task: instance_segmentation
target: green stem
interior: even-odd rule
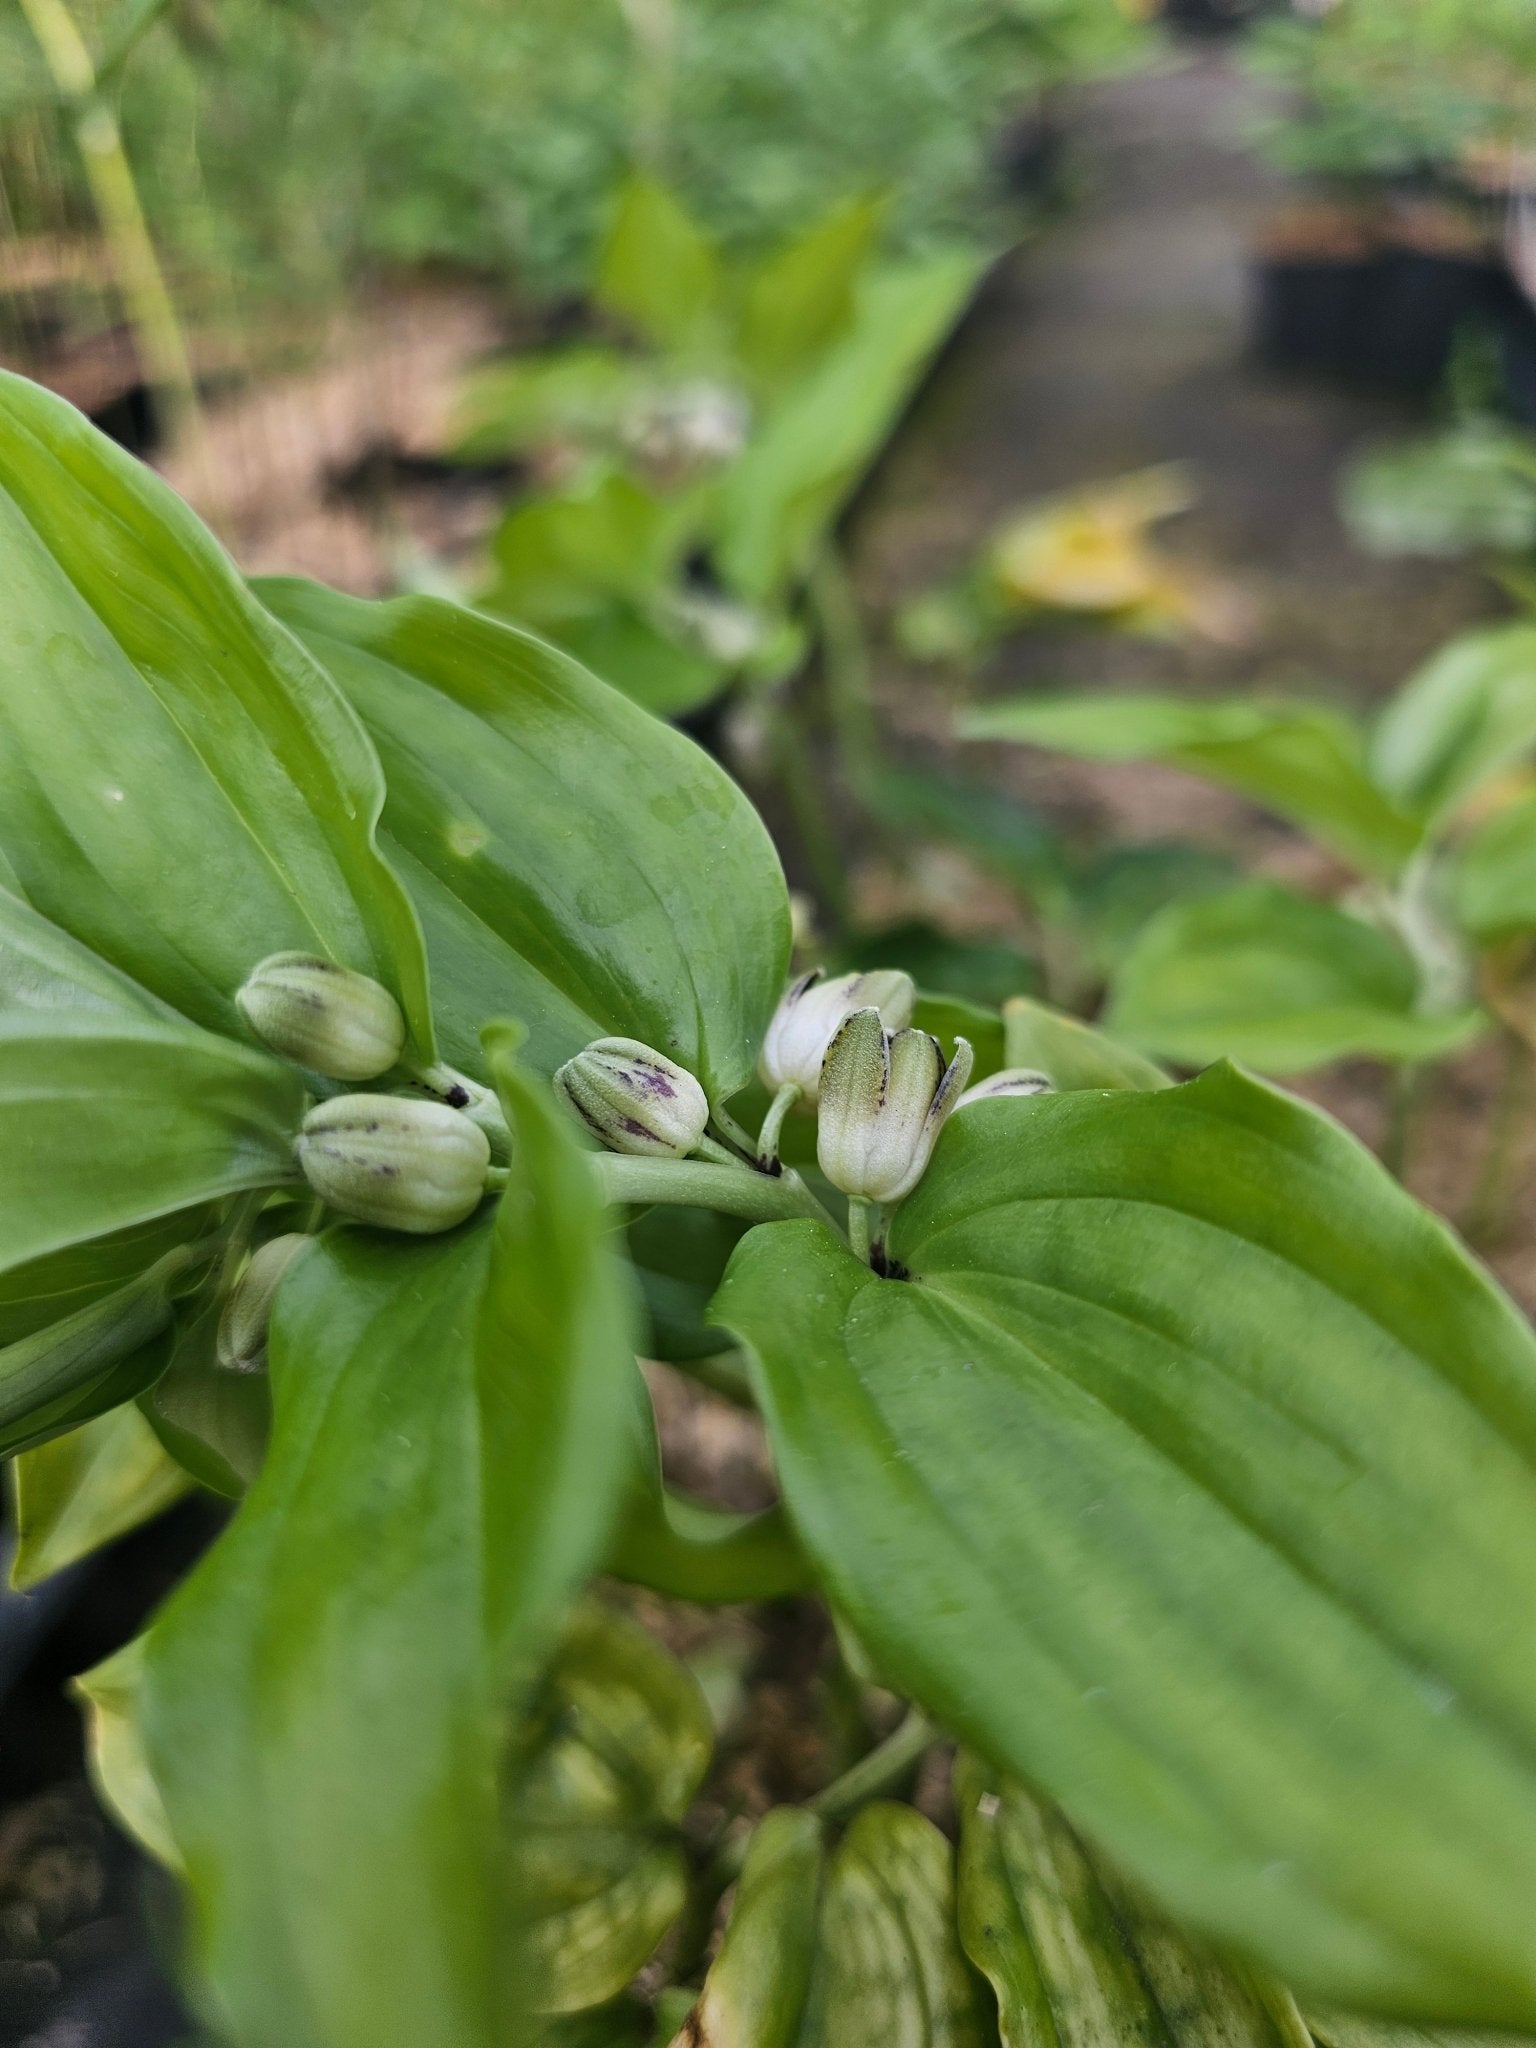
[[[779,1506],[756,1514],[731,1514],[663,1488],[661,1496],[650,1496],[625,1518],[607,1565],[613,1575],[666,1596],[707,1606],[771,1600],[810,1590],[815,1574]]]
[[[778,1163],[782,1127],[788,1113],[801,1098],[802,1091],[798,1083],[786,1082],[780,1086],[774,1097],[763,1122],[756,1146],[758,1165],[768,1171]]]
[[[1500,1087],[1491,1112],[1489,1134],[1476,1185],[1461,1219],[1461,1234],[1472,1244],[1485,1249],[1498,1245],[1508,1231],[1510,1206],[1517,1187],[1516,1168],[1518,1148],[1531,1104],[1532,1082],[1536,1076],[1530,1048],[1513,1032],[1504,1033],[1504,1068]]]
[[[705,1134],[695,1148],[695,1152],[704,1160],[735,1169],[739,1169],[745,1162],[725,1146]]]
[[[1425,1071],[1422,1065],[1403,1063],[1393,1069],[1390,1085],[1387,1125],[1380,1150],[1382,1162],[1400,1183],[1406,1181],[1418,1112],[1422,1104]]]
[[[712,1111],[712,1120],[721,1132],[740,1152],[745,1160],[751,1161],[757,1157],[757,1149],[749,1133],[732,1117],[724,1109],[717,1106]]]
[[[84,39],[64,0],[20,0],[21,8],[60,95],[73,110],[76,138],[90,190],[108,246],[146,377],[165,407],[171,433],[201,442],[201,418],[187,343],[152,241],[115,114],[98,92],[97,74]]]
[[[607,1201],[616,1205],[676,1204],[708,1208],[757,1222],[812,1217],[836,1231],[836,1224],[798,1174],[792,1171],[773,1177],[746,1169],[692,1160],[651,1159],[608,1153],[594,1155],[593,1164]]]
[[[809,1809],[824,1819],[840,1819],[859,1806],[898,1787],[937,1739],[937,1729],[921,1710],[912,1706],[894,1732],[853,1766],[807,1802]]]
[[[766,712],[774,763],[815,889],[838,931],[847,929],[851,921],[851,903],[842,848],[829,823],[826,792],[820,787],[802,729],[789,705],[780,698]]]
[[[864,1263],[869,1263],[871,1244],[871,1204],[867,1199],[855,1196],[849,1198],[848,1211],[849,1244],[854,1256]]]
[[[883,760],[873,705],[869,652],[857,601],[845,568],[835,552],[830,549],[820,557],[809,578],[808,593],[819,634],[822,672],[828,708],[846,782],[862,803],[872,804]]]

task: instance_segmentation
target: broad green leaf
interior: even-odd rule
[[[1179,841],[1135,843],[1104,848],[1073,881],[1071,904],[1065,918],[1071,938],[1082,951],[1089,971],[1110,975],[1153,918],[1170,904],[1214,895],[1236,883],[1239,873],[1229,858],[1208,848]]]
[[[182,1022],[100,1012],[0,1011],[0,1136],[6,1163],[0,1182],[0,1275],[74,1245],[237,1192],[275,1184],[293,1176],[291,1145],[302,1115],[303,1087],[297,1074],[269,1058]]]
[[[954,1852],[939,1831],[913,1809],[881,1801],[862,1808],[832,1858],[821,1897],[818,1949],[801,2048],[889,2048],[894,2041],[920,2048],[987,2048],[980,2001],[955,1932]]]
[[[618,600],[639,608],[670,582],[690,535],[686,501],[680,505],[647,490],[633,478],[618,471],[600,471],[560,492],[513,503],[492,543],[498,578],[489,600],[493,609],[528,627],[552,631],[592,618]]]
[[[1530,795],[1496,812],[1470,836],[1456,857],[1452,873],[1452,893],[1455,916],[1465,930],[1480,940],[1498,939],[1536,928],[1536,795]]]
[[[0,1276],[0,1348],[60,1321],[132,1280],[177,1247],[212,1235],[218,1224],[217,1210],[204,1204],[79,1243],[13,1267]]]
[[[1370,770],[1383,789],[1404,806],[1437,823],[1449,817],[1493,774],[1536,749],[1536,625],[1515,624],[1464,635],[1446,646],[1398,692],[1377,723],[1370,746]]]
[[[880,200],[862,199],[837,206],[802,235],[768,257],[754,271],[744,296],[736,342],[741,361],[759,383],[770,386],[800,371],[847,327],[853,317],[857,276],[874,247],[885,210]]]
[[[419,1052],[430,1056],[431,1030],[420,936],[407,896],[379,854],[373,831],[384,793],[378,763],[355,716],[314,661],[256,605],[215,541],[166,486],[60,400],[20,378],[0,373],[0,553],[6,561],[8,629],[0,649],[0,845],[34,906],[197,1023],[245,1035],[232,998],[254,964],[279,949],[313,950],[379,978],[401,999]]]
[[[1310,2038],[1288,1998],[1278,1992],[1268,2005],[1248,1978],[1143,1909],[1095,1864],[1061,1816],[1015,1781],[999,1780],[963,1756],[956,1764],[955,1797],[960,1823],[958,1925],[963,1948],[996,1994],[1001,2048],[1102,2048],[1103,2043],[1139,2044],[1139,2048],[1311,2048]]]
[[[175,1012],[12,893],[0,888],[0,1016],[10,1012],[87,1012],[120,1018],[124,1016],[175,1020]]]
[[[502,2048],[518,2008],[516,1972],[499,1903],[501,1847],[497,1776],[507,1712],[528,1689],[553,1642],[569,1598],[601,1560],[629,1469],[628,1312],[591,1175],[545,1087],[511,1067],[505,1030],[487,1036],[515,1141],[514,1173],[500,1202],[455,1233],[422,1242],[338,1229],[291,1267],[280,1293],[270,1346],[275,1431],[268,1457],[229,1530],[157,1622],[149,1639],[145,1721],[148,1750],[193,1893],[196,1956],[212,2009],[244,2048]]]
[[[974,252],[952,250],[879,270],[862,281],[853,324],[810,374],[796,383],[767,414],[751,444],[721,484],[716,561],[729,588],[752,602],[771,603],[806,572],[846,499],[870,466],[908,403],[923,369],[950,330],[978,280],[981,264]]]
[[[602,2004],[619,1993],[653,1952],[687,1898],[687,1865],[679,1829],[711,1760],[714,1733],[703,1695],[685,1668],[635,1623],[593,1607],[574,1619],[539,1700],[535,1727],[543,1730],[512,1806],[508,1825],[520,1903],[529,1921],[528,1942],[536,2008],[546,2013],[567,2013]]]
[[[722,1348],[721,1332],[709,1328],[705,1317],[731,1253],[746,1228],[741,1221],[712,1211],[671,1205],[642,1212],[628,1225],[627,1244],[648,1315],[642,1345],[645,1356],[672,1362],[684,1362],[718,1353]]]
[[[1022,996],[1007,1003],[1003,1008],[1004,1056],[999,1065],[1044,1071],[1059,1091],[1119,1089],[1144,1090],[1170,1087],[1170,1077],[1146,1057],[1068,1014]]]
[[[825,1850],[822,1826],[814,1813],[785,1806],[767,1813],[752,1833],[723,1939],[697,2002],[670,2048],[796,2048],[816,1949],[818,1911]]]
[[[151,1857],[169,1869],[180,1871],[181,1860],[145,1750],[142,1726],[142,1709],[146,1637],[141,1636],[72,1682],[85,1715],[87,1762],[92,1782],[105,1807]]]
[[[876,1279],[818,1225],[757,1227],[735,1254],[715,1314],[749,1346],[787,1504],[834,1600],[890,1679],[1000,1766],[1029,1778],[1169,1913],[1318,1997],[1465,2023],[1529,2024],[1536,2009],[1536,1648],[1510,1621],[1536,1599],[1536,1342],[1528,1325],[1440,1225],[1329,1119],[1228,1067],[1175,1090],[1002,1099],[975,1105],[947,1126],[927,1176],[895,1216],[887,1247],[912,1281]]]
[[[426,598],[371,605],[295,582],[264,583],[262,596],[319,651],[366,719],[386,764],[390,791],[385,823],[392,850],[418,901],[430,938],[437,1010],[446,1058],[475,1073],[483,1069],[476,1035],[485,1018],[511,1010],[528,1022],[530,1064],[547,1073],[598,1035],[629,1035],[657,1047],[697,1074],[713,1101],[728,1097],[747,1080],[786,973],[790,924],[782,873],[762,823],[725,774],[685,737],[664,727],[545,643],[462,609]]]
[[[659,718],[678,719],[706,703],[724,688],[732,673],[731,667],[659,625],[640,610],[617,603],[581,619],[547,629],[565,651],[595,674],[613,678],[624,695]]]
[[[1532,2037],[1510,2033],[1412,2026],[1309,2007],[1304,2017],[1313,2037],[1326,2048],[1525,2048]]]
[[[1194,1068],[1226,1056],[1274,1074],[1299,1074],[1352,1055],[1410,1062],[1440,1057],[1467,1041],[1482,1021],[1476,1009],[1434,1016],[1417,1011],[1418,977],[1410,957],[1392,937],[1362,919],[1274,884],[1259,882],[1168,908],[1149,923],[1113,978],[1105,1028],[1131,1045]]]
[[[1370,779],[1362,737],[1351,720],[1320,707],[1239,699],[1202,702],[1147,693],[1106,695],[1014,698],[979,708],[966,716],[961,729],[967,738],[1013,740],[1096,760],[1157,760],[1233,789],[1298,825],[1347,861],[1369,873],[1392,876],[1413,853],[1421,837],[1420,823]]]
[[[127,1403],[42,1446],[22,1453],[9,1467],[17,1545],[11,1570],[11,1585],[27,1589],[162,1512],[186,1492],[192,1481],[167,1455],[135,1407]]]
[[[721,291],[719,260],[704,232],[672,193],[652,179],[636,175],[622,188],[613,222],[599,256],[593,296],[598,307],[621,318],[638,336],[664,352],[683,353],[699,346],[707,337]]]
[[[137,1399],[143,1421],[176,1465],[212,1492],[230,1499],[239,1499],[256,1478],[266,1453],[271,1431],[271,1400],[267,1374],[231,1371],[218,1365],[215,1347],[221,1304],[217,1299],[201,1303],[178,1323],[164,1370]]]

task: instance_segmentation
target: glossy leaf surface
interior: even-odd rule
[[[912,2048],[987,2048],[980,2002],[956,1934],[954,1855],[940,1831],[911,1808],[880,1801],[862,1808],[831,1859],[821,1900],[817,1957],[800,2048],[889,2048],[892,2042],[912,2043]]]
[[[230,1529],[159,1620],[149,1641],[146,1716],[149,1754],[189,1876],[200,1970],[223,2025],[251,2048],[501,2048],[516,2011],[517,1974],[500,1916],[497,1775],[507,1709],[532,1682],[574,1589],[600,1562],[627,1471],[628,1306],[604,1246],[605,1221],[588,1173],[544,1086],[511,1069],[502,1032],[490,1044],[515,1138],[516,1168],[502,1201],[453,1234],[419,1243],[357,1231],[335,1231],[288,1270],[269,1347],[275,1416],[270,1455]]]
[[[817,1225],[758,1227],[736,1252],[716,1313],[750,1345],[787,1503],[836,1600],[884,1672],[994,1760],[1030,1777],[1171,1912],[1316,1993],[1464,2021],[1526,2022],[1536,2011],[1536,1940],[1525,1904],[1536,1876],[1536,1652],[1508,1620],[1536,1599],[1536,1344],[1527,1325],[1441,1227],[1333,1123],[1226,1067],[1178,1090],[995,1100],[954,1118],[887,1242],[913,1281],[876,1280]]]
[[[753,1830],[720,1949],[709,1969],[701,1995],[670,2048],[796,2048],[817,1945],[817,1927],[825,1848],[822,1824],[806,1809],[786,1807],[771,1810]]]
[[[536,2007],[549,2014],[579,2011],[614,1998],[649,1957],[685,1903],[687,1866],[678,1829],[709,1765],[714,1733],[702,1694],[686,1669],[632,1621],[591,1607],[575,1618],[553,1666],[538,1707],[543,1731],[514,1801],[508,1829],[518,1891],[530,1924],[528,1937]]]
[[[1151,921],[1114,976],[1105,1022],[1108,1030],[1134,1046],[1194,1068],[1227,1056],[1276,1075],[1300,1073],[1352,1055],[1411,1061],[1437,1058],[1467,1040],[1479,1027],[1479,1012],[1465,1008],[1451,1015],[1426,1015],[1417,1011],[1418,976],[1404,948],[1380,929],[1331,905],[1258,881],[1196,902],[1173,905]]]
[[[481,1068],[477,1034],[485,1018],[512,1010],[529,1024],[529,1063],[546,1073],[598,1035],[634,1036],[694,1071],[716,1101],[746,1081],[785,975],[790,927],[782,874],[766,833],[743,796],[703,753],[543,642],[451,605],[420,599],[368,605],[301,583],[264,584],[265,599],[308,638],[358,706],[383,755],[391,789],[385,826],[428,929],[444,1054],[468,1071]]]
[[[291,1143],[302,1113],[302,1085],[297,1073],[264,1056],[186,1024],[124,1014],[0,1011],[0,1127],[5,1131],[6,1169],[0,1180],[0,1274],[73,1245],[227,1195],[280,1182],[292,1175]]]
[[[214,1351],[221,1304],[214,1299],[179,1320],[163,1373],[137,1398],[141,1416],[167,1454],[202,1486],[227,1499],[239,1499],[257,1476],[270,1439],[271,1401],[267,1373],[234,1372],[220,1366]]]
[[[1063,697],[1023,696],[978,708],[965,719],[962,730],[969,738],[1015,740],[1091,759],[1160,761],[1231,788],[1302,827],[1344,859],[1370,873],[1393,875],[1413,852],[1422,833],[1418,821],[1373,783],[1367,769],[1362,735],[1349,719],[1320,707],[1239,700],[1203,702],[1145,693]]]
[[[191,1478],[169,1458],[136,1408],[130,1402],[17,1457],[9,1467],[17,1544],[11,1571],[12,1586],[28,1588],[162,1512],[190,1488]]]
[[[0,648],[0,844],[30,902],[196,1022],[245,1035],[231,999],[255,962],[278,950],[315,951],[381,979],[400,999],[422,1051],[430,1046],[424,963],[411,905],[373,843],[383,792],[377,761],[355,716],[320,669],[257,605],[212,537],[166,486],[60,400],[19,378],[0,374],[0,551],[7,565],[7,630]]]
[[[1109,2042],[1144,2048],[1311,2048],[1304,2025],[1282,1992],[1268,2005],[1247,1977],[1137,1906],[1118,1884],[1099,1871],[1061,1816],[1014,1781],[999,1780],[964,1756],[956,1761],[955,1796],[960,1825],[958,1925],[965,1951],[996,1995],[1001,2048],[1101,2048]]]

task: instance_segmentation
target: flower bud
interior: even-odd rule
[[[273,1238],[255,1250],[224,1304],[216,1335],[217,1363],[226,1370],[257,1374],[266,1368],[268,1324],[278,1286],[297,1253],[313,1240],[304,1233],[290,1233]]]
[[[484,1194],[491,1149],[484,1132],[464,1114],[437,1102],[363,1092],[337,1097],[314,1108],[305,1119],[294,1151],[308,1182],[326,1203],[358,1221],[411,1234],[429,1234],[450,1229],[471,1215]]]
[[[1012,1096],[1031,1096],[1055,1092],[1054,1085],[1049,1076],[1039,1071],[1025,1068],[1008,1068],[994,1074],[966,1090],[955,1105],[958,1110],[979,1101]]]
[[[917,994],[911,976],[897,969],[845,974],[826,982],[819,968],[797,979],[781,999],[768,1028],[759,1061],[760,1076],[772,1090],[792,1083],[800,1089],[804,1103],[814,1105],[818,1100],[824,1057],[843,1023],[856,1011],[873,1007],[885,1029],[900,1030],[909,1024]]]
[[[617,1152],[642,1156],[682,1158],[700,1146],[709,1118],[709,1103],[696,1077],[663,1055],[636,1040],[616,1037],[594,1041],[553,1076],[556,1090],[604,1145]]]
[[[859,1009],[842,1025],[827,1052],[821,1075],[818,1159],[822,1172],[845,1194],[884,1203],[899,1201],[915,1186],[925,1170],[943,1124],[957,1103],[973,1064],[972,1048],[963,1038],[957,1041],[955,1058],[946,1066],[938,1040],[919,1030],[886,1031],[877,1009]]]
[[[266,1046],[299,1065],[339,1081],[371,1079],[391,1068],[400,1057],[406,1033],[403,1016],[391,993],[369,977],[317,956],[288,951],[261,961],[236,995],[236,1004],[251,1029]]]

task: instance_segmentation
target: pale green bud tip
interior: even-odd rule
[[[255,1250],[224,1304],[216,1335],[217,1363],[226,1370],[250,1373],[264,1371],[267,1360],[267,1336],[272,1307],[280,1283],[296,1254],[313,1240],[304,1233],[290,1233],[272,1239]]]
[[[1025,1068],[1008,1068],[994,1074],[966,1090],[959,1098],[955,1108],[964,1108],[976,1102],[1004,1097],[1040,1095],[1055,1092],[1054,1085],[1049,1076],[1039,1071]]]
[[[844,1022],[827,1053],[822,1072],[817,1161],[830,1181],[848,1195],[884,1203],[898,1202],[916,1186],[928,1164],[942,1126],[958,1102],[973,1064],[972,1047],[958,1039],[954,1059],[946,1066],[939,1042],[925,1032],[909,1029],[889,1033],[876,1009],[863,1009]]]
[[[632,1155],[681,1158],[698,1148],[709,1119],[709,1103],[695,1076],[642,1042],[618,1037],[596,1040],[558,1070],[553,1079],[557,1091],[591,1132],[609,1149]]]
[[[917,996],[912,977],[898,969],[846,974],[826,981],[818,968],[796,980],[781,999],[768,1028],[759,1061],[760,1076],[774,1091],[790,1083],[800,1089],[803,1102],[813,1106],[818,1100],[824,1057],[842,1025],[856,1011],[872,1007],[885,1029],[897,1031],[909,1025]]]
[[[432,1101],[378,1094],[351,1094],[320,1104],[307,1116],[295,1146],[296,1157],[308,1181],[326,1203],[356,1220],[409,1234],[429,1234],[450,1229],[470,1216],[484,1195],[491,1150],[484,1131],[460,1111]]]
[[[260,963],[236,995],[236,1004],[253,1033],[272,1050],[302,1066],[334,1079],[348,1081],[371,1079],[385,1072],[398,1061],[407,1035],[404,1019],[391,993],[369,977],[317,956],[291,952],[276,954]]]

